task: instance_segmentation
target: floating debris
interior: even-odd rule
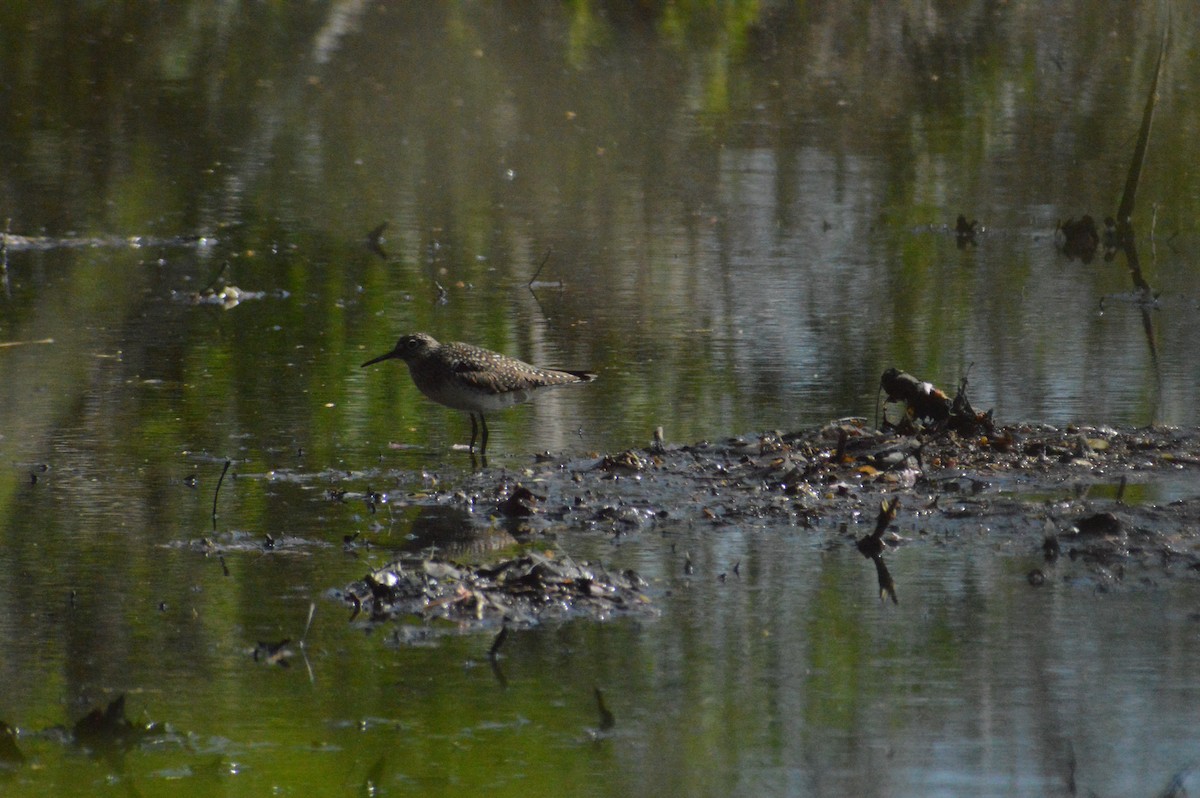
[[[944,392],[928,382],[921,381],[912,375],[894,368],[889,368],[881,375],[880,386],[886,396],[885,404],[904,404],[904,415],[895,423],[888,422],[885,417],[884,429],[894,429],[904,434],[911,434],[924,430],[934,433],[947,429],[963,434],[975,434],[993,430],[992,412],[980,413],[974,410],[967,396],[967,377],[961,380],[957,394],[953,400]]]
[[[384,241],[383,234],[389,224],[385,221],[374,228],[367,234],[366,241],[366,245],[367,249],[382,259],[387,260],[387,252],[381,247]]]
[[[151,735],[163,733],[162,727],[157,723],[136,724],[126,719],[125,706],[126,695],[122,693],[114,699],[103,709],[95,708],[76,723],[72,729],[75,742],[80,745],[95,750],[129,749]]]
[[[545,502],[546,497],[535,494],[524,486],[517,484],[505,499],[499,502],[496,509],[500,515],[511,518],[526,518],[535,514],[538,510],[538,505]]]
[[[976,246],[977,242],[976,238],[977,234],[983,232],[983,228],[978,221],[973,219],[969,223],[964,215],[958,215],[955,226],[956,240],[956,244],[959,249],[965,249],[968,245],[972,246]]]
[[[31,345],[46,345],[55,343],[55,338],[45,338],[44,339],[17,341],[8,341],[0,342],[0,349]]]
[[[23,764],[26,758],[17,745],[16,732],[8,723],[0,721],[0,766],[13,767]]]
[[[227,285],[218,289],[208,289],[202,292],[183,293],[173,292],[173,298],[186,301],[190,304],[197,305],[209,305],[218,306],[226,310],[231,309],[246,301],[263,299],[272,296],[278,298],[287,298],[288,294],[285,290],[271,293],[263,291],[247,291],[232,285]]]
[[[605,455],[598,464],[599,469],[610,472],[617,472],[634,473],[644,471],[647,467],[647,461],[634,450],[627,450],[615,455]]]
[[[202,248],[214,246],[219,242],[215,237],[199,235],[188,235],[173,237],[131,236],[59,237],[35,236],[25,236],[0,231],[0,248],[16,251],[24,250],[43,251],[58,249],[97,248],[192,247]]]
[[[937,422],[948,420],[952,406],[952,400],[942,391],[929,382],[924,382],[907,373],[894,368],[889,368],[881,375],[880,386],[886,396],[885,403],[905,403],[906,415],[909,419]]]
[[[288,647],[291,642],[290,638],[285,638],[277,642],[267,642],[259,641],[253,651],[253,660],[268,665],[278,665],[285,668],[290,666],[289,658],[294,654]]]
[[[1072,217],[1064,221],[1060,221],[1056,229],[1055,235],[1056,241],[1062,253],[1072,260],[1078,259],[1086,264],[1092,261],[1100,242],[1100,235],[1093,217],[1085,214],[1078,221]]]

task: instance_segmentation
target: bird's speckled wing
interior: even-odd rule
[[[479,390],[491,393],[504,393],[529,390],[541,387],[591,381],[595,376],[584,372],[573,372],[542,368],[488,350],[466,345],[443,346],[443,355],[450,361],[450,365],[459,380]]]

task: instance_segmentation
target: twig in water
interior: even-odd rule
[[[599,726],[602,731],[606,731],[612,729],[615,725],[615,717],[605,704],[602,691],[598,687],[594,687],[594,695],[596,700],[599,717]]]
[[[1118,235],[1122,241],[1128,242],[1132,240],[1132,219],[1141,173],[1145,160],[1153,119],[1158,98],[1158,86],[1170,38],[1170,26],[1168,17],[1168,22],[1163,31],[1157,61],[1144,108],[1134,152],[1127,175],[1124,189],[1120,200],[1116,222]]]
[[[1190,773],[1191,768],[1186,768],[1174,775],[1171,781],[1160,795],[1160,798],[1186,798],[1187,793],[1184,781]]]
[[[224,464],[223,469],[214,492],[213,506],[212,511],[212,520],[214,532],[216,528],[217,508],[217,503],[220,489],[224,478],[231,465],[231,460],[227,459]]]
[[[528,287],[532,287],[535,282],[537,282],[538,277],[545,266],[548,262],[553,251],[552,247],[547,252],[542,261],[527,285]]]
[[[299,646],[303,649],[304,648],[307,635],[312,625],[314,619],[316,608],[315,602],[311,602],[305,628],[299,642]]]
[[[385,221],[370,231],[367,236],[366,245],[369,250],[380,257],[386,260],[387,256],[386,252],[382,248],[383,234],[389,223]]]
[[[56,341],[52,338],[45,338],[45,339],[22,341],[18,341],[0,342],[0,348],[6,348],[26,345],[39,344],[52,344]]]
[[[208,291],[216,286],[229,266],[229,262],[225,260],[206,286],[198,292],[198,295],[203,295]]]
[[[1152,203],[1152,213],[1149,237],[1151,245],[1152,262],[1156,260],[1157,249],[1156,244],[1155,232],[1157,221],[1158,203]]]
[[[489,658],[493,663],[497,659],[500,649],[506,640],[509,633],[509,627],[505,623],[494,639],[488,653]]]

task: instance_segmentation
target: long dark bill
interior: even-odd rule
[[[366,367],[385,360],[398,357],[397,352],[393,350],[385,354],[381,355],[362,364],[360,367]]]

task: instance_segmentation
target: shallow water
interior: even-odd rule
[[[558,549],[643,573],[662,615],[652,619],[552,624],[510,634],[496,672],[486,664],[490,635],[454,635],[415,645],[399,643],[388,626],[368,633],[322,593],[384,562],[405,525],[367,534],[380,548],[346,554],[337,542],[224,554],[228,578],[217,561],[173,546],[153,548],[145,567],[119,561],[94,583],[68,569],[56,591],[36,569],[26,575],[29,594],[62,596],[56,604],[13,608],[4,637],[14,641],[12,664],[35,656],[29,630],[39,634],[36,669],[9,668],[9,709],[28,731],[83,709],[63,696],[129,690],[132,716],[168,721],[179,737],[125,756],[119,780],[154,795],[181,778],[192,788],[258,793],[275,788],[337,795],[373,782],[385,791],[444,792],[475,789],[507,794],[550,791],[604,795],[636,792],[906,795],[1063,793],[1072,767],[1080,788],[1122,795],[1162,786],[1196,755],[1192,723],[1200,698],[1189,664],[1197,654],[1196,585],[1187,580],[1100,593],[1092,583],[1054,581],[1031,589],[1023,574],[1039,562],[1035,546],[993,550],[955,541],[916,539],[889,558],[902,598],[896,607],[874,597],[874,577],[846,537],[833,528],[664,526],[618,539],[603,531],[559,536]],[[49,777],[95,788],[113,779],[109,762],[90,760],[32,734],[20,742],[36,766],[19,769],[9,784],[38,792]],[[286,669],[254,663],[249,650],[258,641],[301,637],[310,600],[318,604],[314,623]],[[351,507],[318,505],[326,530],[356,528]],[[592,694],[598,685],[618,722],[601,734]],[[284,489],[281,504],[305,500]],[[696,570],[684,574],[684,551]]]
[[[401,644],[392,626],[366,631],[327,595],[398,552],[446,542],[455,521],[403,506],[407,493],[462,480],[469,421],[420,397],[398,363],[358,368],[409,330],[481,344],[539,363],[599,371],[600,380],[491,417],[490,468],[519,474],[535,451],[615,451],[647,444],[656,425],[680,442],[875,415],[879,374],[893,364],[950,390],[967,374],[974,403],[1005,421],[1196,424],[1199,182],[1193,164],[1194,30],[1175,29],[1134,224],[1154,306],[1136,303],[1125,256],[1083,264],[1058,252],[1052,235],[1058,220],[1115,210],[1157,50],[1160,19],[1114,4],[1075,18],[1071,7],[849,5],[826,9],[731,6],[727,16],[594,5],[521,7],[340,5],[220,7],[183,2],[147,13],[78,6],[3,11],[0,207],[13,234],[61,238],[153,236],[137,245],[7,247],[0,306],[0,670],[9,689],[0,709],[30,761],[7,773],[6,791],[262,794],[449,793],[1009,795],[1066,793],[1072,765],[1080,794],[1154,794],[1195,760],[1196,583],[1190,574],[1131,581],[1112,593],[1087,580],[1028,586],[1039,545],[918,539],[890,562],[903,603],[880,605],[872,575],[832,517],[811,530],[785,526],[712,526],[681,517],[615,538],[608,530],[560,530],[548,547],[642,572],[662,613],[657,619],[554,624],[513,634],[496,675],[485,660],[491,636],[470,633]],[[132,717],[168,722],[178,736],[114,762],[89,758],[38,732],[74,720],[123,691]],[[188,300],[215,282],[266,293],[227,309]],[[1188,478],[1133,488],[1147,502],[1195,496]],[[255,643],[292,638],[289,668],[254,663]],[[376,514],[327,490],[387,490],[393,500]],[[988,229],[961,250],[950,228],[960,212]],[[618,723],[600,735],[592,688],[601,687]],[[368,231],[386,220],[382,257],[364,244]],[[226,548],[222,561],[199,543],[208,536]]]

